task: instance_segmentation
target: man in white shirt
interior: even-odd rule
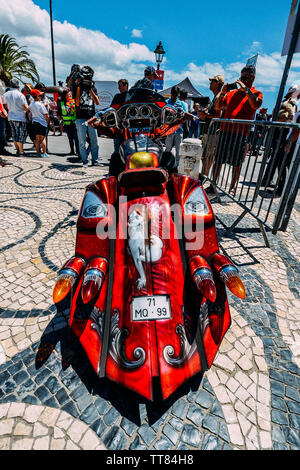
[[[26,114],[29,110],[27,102],[25,97],[19,90],[19,83],[17,79],[12,79],[11,82],[10,90],[6,92],[3,96],[3,103],[6,107],[8,111],[8,119],[11,128],[13,141],[18,155],[25,155],[23,149],[23,144],[25,143],[27,134],[26,127]]]

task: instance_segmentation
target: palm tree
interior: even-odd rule
[[[17,45],[15,38],[0,33],[0,80],[2,80],[6,86],[9,86],[10,80],[13,78],[17,78],[23,81],[22,78],[26,78],[33,82],[35,81],[39,81],[39,75],[33,61],[29,57],[29,53]]]

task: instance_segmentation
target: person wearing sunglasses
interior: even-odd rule
[[[223,111],[223,119],[253,120],[256,112],[261,107],[263,100],[263,94],[254,88],[253,83],[255,79],[255,67],[251,65],[244,67],[241,71],[240,78],[230,85],[226,84],[223,86],[217,102],[215,105],[215,109]],[[215,156],[213,175],[215,181],[218,179],[222,164],[227,163],[232,167],[232,178],[229,190],[231,194],[234,194],[240,171],[247,149],[247,138],[249,130],[249,124],[223,123],[221,126],[221,131],[218,141],[218,145]]]

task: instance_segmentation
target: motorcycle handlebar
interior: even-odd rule
[[[82,125],[88,127],[88,125],[95,123],[96,123],[97,120],[99,125],[102,122],[101,117],[103,113],[100,111],[98,111],[94,116],[83,123]],[[179,118],[178,119],[184,122],[185,120],[189,120],[193,118],[195,116],[188,112],[184,112],[184,111],[180,113],[178,113],[182,115],[177,117]],[[173,123],[169,125],[171,127],[175,124]]]
[[[93,117],[82,123],[82,125],[87,127],[90,123],[91,124],[97,120],[97,118],[98,117],[94,116]]]
[[[60,86],[48,86],[46,87],[45,88],[45,92],[48,93],[56,93],[60,95],[64,93],[65,92],[69,91],[69,88]]]

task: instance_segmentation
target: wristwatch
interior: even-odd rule
[[[246,93],[250,93],[251,91],[251,89],[247,87],[246,89]]]

